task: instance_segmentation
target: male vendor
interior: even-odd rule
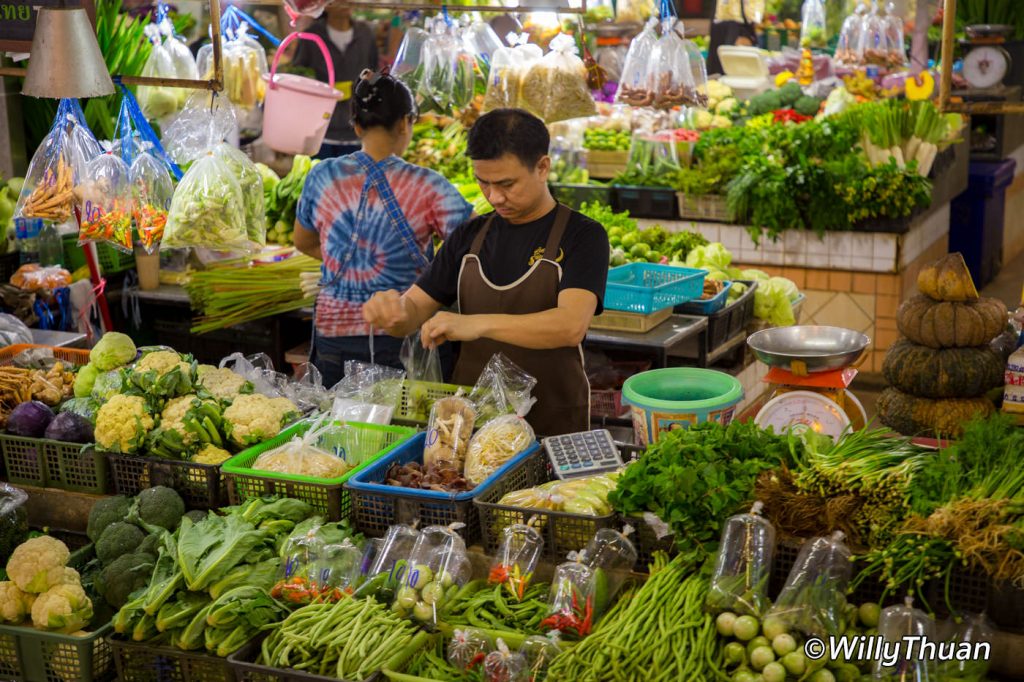
[[[455,384],[474,385],[486,363],[499,351],[538,380],[533,396],[538,400],[527,417],[537,434],[545,437],[589,429],[589,384],[584,370],[581,346],[593,316],[601,312],[609,261],[609,243],[603,226],[555,201],[548,188],[550,136],[543,121],[522,110],[499,109],[481,116],[468,134],[467,150],[478,184],[495,211],[466,222],[447,240],[419,281],[405,292],[378,292],[364,305],[363,314],[368,324],[401,338],[419,329],[424,346],[432,347],[449,340],[463,343],[453,379]],[[458,302],[458,313],[438,312]]]

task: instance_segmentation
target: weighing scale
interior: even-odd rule
[[[776,432],[791,430],[798,433],[808,430],[838,438],[845,430],[864,428],[868,417],[861,403],[848,388],[859,371],[855,367],[860,361],[869,342],[867,335],[843,328],[819,326],[796,326],[764,330],[748,337],[748,343],[757,357],[771,367],[764,381],[774,387],[770,398],[755,417],[755,423],[762,428],[773,427]]]
[[[998,90],[1002,88],[1002,82],[1008,73],[1011,65],[1010,55],[1002,46],[1014,31],[1014,27],[1010,26],[985,24],[965,27],[966,38],[961,41],[961,47],[964,52],[962,75],[971,88],[979,90]]]

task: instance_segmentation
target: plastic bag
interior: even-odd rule
[[[241,191],[248,237],[251,242],[262,247],[266,245],[266,223],[262,176],[253,161],[239,149],[227,143],[222,143],[215,147],[213,153],[222,160],[235,175]]]
[[[502,532],[499,546],[488,575],[488,583],[495,585],[502,585],[513,599],[521,601],[531,581],[539,560],[544,544],[543,536],[536,530],[525,524],[514,524],[505,528]]]
[[[228,139],[235,131],[237,124],[237,115],[234,107],[227,98],[210,92],[200,91],[190,96],[180,114],[166,128],[163,137],[168,155],[178,164],[187,164],[202,156],[223,140]]]
[[[420,336],[418,331],[404,339],[400,353],[400,360],[406,372],[406,378],[410,381],[441,383],[443,378],[440,359],[436,348],[425,349],[420,341]]]
[[[991,645],[995,638],[995,628],[985,614],[965,614],[961,623],[957,627],[951,639],[958,649],[964,645],[970,646],[972,651],[983,645]],[[986,680],[990,662],[984,656],[976,659],[956,661],[956,660],[943,662],[939,668],[939,679],[950,680]]]
[[[459,472],[463,472],[465,459],[477,414],[474,405],[464,397],[457,395],[440,399],[434,403],[428,425],[424,455],[424,465],[428,467],[444,464],[452,467]]]
[[[679,145],[671,133],[665,134],[657,133],[653,134],[639,132],[633,135],[625,173],[619,176],[618,180],[625,185],[660,187],[673,187],[677,182],[683,166],[679,156]]]
[[[456,629],[448,645],[447,654],[447,660],[450,665],[460,671],[470,672],[481,668],[486,657],[492,648],[491,639],[482,631],[474,628]]]
[[[562,634],[581,638],[586,636],[592,631],[594,616],[594,570],[579,560],[574,559],[560,565],[556,568],[549,595],[547,616],[541,621],[541,628],[545,630],[557,630]]]
[[[359,578],[362,553],[347,537],[341,544],[325,544],[313,564],[312,576],[313,582],[312,588],[318,601],[336,602],[353,593],[353,587]]]
[[[132,186],[130,176],[130,169],[119,156],[109,151],[89,161],[85,175],[77,190],[82,205],[79,243],[94,242],[106,242],[123,251],[131,253],[133,249],[132,232]]]
[[[653,102],[653,94],[646,86],[649,64],[653,50],[658,38],[655,28],[658,22],[652,18],[646,24],[644,28],[631,42],[626,57],[615,98],[615,102],[635,106],[650,106]]]
[[[393,368],[352,362],[345,364],[345,377],[329,390],[333,397],[331,415],[335,420],[385,425],[389,424],[400,399],[404,372]]]
[[[809,540],[801,548],[796,561],[778,598],[768,613],[768,618],[779,618],[789,629],[797,629],[805,634],[818,637],[839,636],[843,631],[843,618],[846,605],[845,594],[852,572],[851,552],[843,542],[844,534],[837,531],[829,537],[820,537]]]
[[[253,392],[270,397],[282,397],[278,389],[280,374],[274,370],[273,361],[264,353],[259,353],[248,356],[244,356],[237,352],[223,358],[219,364],[219,368],[228,368],[252,384]]]
[[[371,544],[367,549],[368,553],[373,553],[372,560],[367,563],[364,558],[363,582],[356,591],[356,596],[372,596],[382,603],[390,603],[394,597],[395,592],[405,579],[408,568],[408,560],[420,535],[419,531],[408,525],[398,524],[389,527],[383,538],[377,543]]]
[[[20,289],[33,292],[51,291],[71,285],[71,274],[65,269],[58,266],[51,266],[43,267],[35,263],[29,263],[19,267],[10,280],[11,284]]]
[[[62,403],[58,411],[59,413],[70,412],[86,419],[94,425],[100,404],[91,397],[84,397],[82,398],[73,398]]]
[[[530,679],[536,680],[546,679],[547,669],[553,661],[562,651],[558,631],[552,631],[546,636],[530,636],[525,639],[519,649],[519,653],[523,655],[526,660]]]
[[[885,30],[885,23],[877,11],[877,7],[873,5],[863,16],[859,40],[858,53],[861,64],[884,66],[888,65],[888,48]]]
[[[840,65],[849,66],[857,66],[862,59],[860,37],[863,27],[863,21],[867,8],[859,2],[855,9],[844,21],[841,28],[834,56],[835,62]]]
[[[509,46],[496,51],[492,61],[482,111],[486,112],[499,108],[515,108],[520,106],[520,99],[525,77],[535,61],[543,58],[543,50],[536,45],[528,43],[528,34],[509,34],[507,39]]]
[[[898,68],[910,66],[906,49],[903,19],[897,11],[894,2],[889,2],[886,6],[886,12],[883,20],[888,54],[888,65],[892,68]]]
[[[828,36],[826,30],[826,11],[822,0],[804,0],[801,12],[802,21],[801,26],[800,44],[801,48],[810,48],[823,49],[827,47]]]
[[[148,119],[159,120],[178,112],[184,104],[182,94],[188,91],[176,88],[154,85],[140,85],[137,89],[137,98],[143,113]],[[171,55],[162,42],[159,29],[156,25],[151,24],[145,27],[146,35],[152,45],[150,54],[140,74],[144,77],[173,79],[178,77],[175,62]]]
[[[466,27],[462,33],[462,39],[467,48],[477,59],[483,74],[489,73],[490,67],[495,54],[503,48],[503,43],[489,23],[483,21],[477,16],[470,25]]]
[[[482,425],[499,416],[510,415],[526,416],[536,401],[531,395],[537,380],[512,362],[503,353],[495,353],[482,370],[479,378],[470,394],[469,399],[477,409],[477,425]]]
[[[506,415],[495,419],[484,425],[472,438],[466,452],[463,471],[466,479],[474,486],[479,485],[506,463],[525,450],[535,441],[535,435],[533,429],[525,419],[516,415]]]
[[[146,254],[152,254],[158,250],[166,225],[168,212],[174,192],[174,187],[166,164],[148,151],[137,153],[131,164],[129,174],[132,196],[132,213],[140,245]]]
[[[499,638],[496,643],[497,648],[486,656],[484,663],[485,681],[490,682],[526,682],[530,679],[526,660],[520,653],[511,651],[503,640]]]
[[[301,436],[297,436],[281,446],[261,454],[251,465],[253,469],[320,479],[337,479],[349,472],[352,468],[344,458],[320,448],[319,443],[326,432],[333,428],[330,424],[323,425],[322,421]]]
[[[644,101],[650,99],[653,106],[659,109],[668,109],[678,106],[706,106],[707,98],[699,91],[698,86],[706,87],[706,83],[699,83],[694,80],[694,71],[690,64],[688,55],[690,51],[681,35],[683,28],[676,18],[670,17],[662,20],[661,27],[662,34],[651,53],[650,61],[647,73],[646,86],[649,94],[643,97]]]
[[[575,41],[572,36],[563,33],[556,36],[551,41],[549,54],[532,63],[523,80],[520,97],[520,106],[528,110],[549,123],[569,119],[591,116],[596,113],[596,106],[588,84],[586,67],[579,57]]]
[[[10,557],[16,547],[26,540],[29,532],[28,517],[26,505],[28,498],[27,493],[20,489],[0,481],[0,557]]]
[[[412,93],[418,93],[425,72],[424,55],[424,48],[430,37],[430,33],[414,26],[406,32],[397,52],[394,65],[391,70],[391,74],[406,84]]]
[[[606,516],[613,512],[607,498],[609,493],[615,489],[618,472],[612,472],[603,474],[549,482],[536,487],[511,492],[502,497],[498,504],[532,509],[556,511],[593,516]]]
[[[713,613],[728,611],[741,615],[749,615],[760,618],[769,604],[767,592],[775,545],[775,530],[771,523],[760,515],[762,504],[757,502],[749,513],[732,516],[725,524],[706,603],[708,610]]]
[[[403,617],[407,617],[426,625],[436,625],[439,618],[460,588],[471,576],[471,568],[464,541],[451,527],[429,526],[422,530],[409,556],[406,572],[396,593],[393,610]]]
[[[318,597],[314,589],[315,575],[315,566],[324,549],[324,544],[317,535],[318,525],[308,531],[305,535],[289,537],[282,546],[280,554],[281,562],[277,579],[270,592],[270,596],[290,605],[307,605]]]
[[[169,19],[165,18],[159,24],[161,32],[165,37],[163,46],[169,56],[174,69],[175,77],[180,79],[197,80],[199,76],[195,57],[187,44],[174,35],[174,28]],[[178,100],[178,109],[185,105],[191,92],[185,88],[175,88]]]
[[[440,16],[427,22],[428,37],[421,51],[422,69],[422,77],[418,82],[417,96],[421,111],[444,115],[452,113],[452,96],[456,74],[455,53],[459,46],[450,32],[445,22]]]
[[[892,606],[882,610],[878,625],[878,634],[885,644],[885,651],[896,651],[902,655],[896,662],[887,661],[881,656],[875,659],[872,674],[872,680],[911,680],[928,681],[932,670],[931,660],[921,655],[919,647],[906,647],[907,638],[917,637],[919,642],[935,641],[935,621],[923,611],[913,607],[913,599],[907,596],[903,605]]]
[[[244,23],[234,37],[229,37],[223,44],[223,73],[224,93],[232,103],[245,111],[253,110],[264,101],[266,82],[264,77],[268,72],[266,54],[258,42],[247,36]],[[197,55],[197,69],[205,80],[213,77],[213,54],[212,45],[205,45]]]
[[[594,615],[595,619],[608,609],[632,570],[637,560],[637,552],[634,544],[626,535],[633,530],[627,526],[627,533],[621,533],[611,528],[603,528],[597,531],[583,553],[584,561],[594,572]]]
[[[0,333],[3,334],[5,341],[4,345],[9,346],[20,344],[33,344],[33,339],[32,332],[20,318],[8,313],[0,313]],[[14,358],[13,363],[15,366],[24,367],[29,365],[24,364],[23,357],[21,357],[31,351],[23,351]],[[49,364],[53,364],[52,350],[49,355]],[[50,349],[32,349],[39,351],[46,351]]]
[[[233,172],[222,160],[211,152],[195,162],[182,178],[172,200],[162,246],[170,249],[199,247],[220,251],[232,251],[250,253],[257,251],[256,245],[250,240],[245,222],[245,206],[240,186]]]

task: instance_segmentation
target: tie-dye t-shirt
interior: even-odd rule
[[[317,299],[316,322],[317,334],[328,337],[368,335],[369,330],[361,314],[362,305],[377,291],[393,290],[404,291],[417,281],[417,262],[389,218],[386,208],[375,189],[369,188],[363,219],[357,225],[357,215],[366,175],[356,159],[349,155],[322,161],[308,175],[297,209],[297,219],[300,226],[318,232],[323,252],[323,282],[328,283]],[[420,252],[425,252],[435,234],[444,239],[457,227],[469,219],[473,209],[446,179],[435,171],[412,165],[392,155],[381,164],[395,198],[416,238]],[[354,242],[355,250],[344,272],[338,272]]]

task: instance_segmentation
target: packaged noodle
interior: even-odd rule
[[[140,244],[145,252],[151,254],[156,252],[162,239],[174,190],[172,181],[166,164],[147,151],[140,151],[135,156],[128,171],[132,193],[132,213]]]
[[[536,569],[544,543],[543,536],[536,530],[524,524],[513,524],[502,530],[501,541],[488,575],[488,583],[495,585],[500,585],[506,588],[512,598],[518,601],[522,600]]]
[[[525,79],[533,63],[543,57],[543,50],[536,45],[529,43],[527,34],[509,34],[507,40],[509,46],[501,48],[495,52],[491,65],[486,92],[482,108],[484,112],[499,108],[515,108],[520,106],[520,98]]]
[[[130,169],[120,156],[109,151],[94,158],[87,165],[84,179],[77,188],[78,198],[81,203],[81,223],[78,242],[106,242],[123,251],[132,252],[132,188],[130,180]]]
[[[464,475],[471,485],[479,485],[507,462],[526,449],[533,443],[535,436],[533,430],[526,420],[516,415],[508,415],[494,419],[483,426],[472,438],[465,456]]]
[[[245,212],[241,189],[233,172],[222,160],[210,152],[195,162],[182,178],[173,197],[164,236],[163,246],[170,248],[186,248],[199,247],[222,251],[253,252],[255,245],[249,239],[245,219]]]
[[[726,611],[760,618],[769,604],[767,592],[775,545],[775,530],[771,523],[760,515],[762,506],[758,501],[749,513],[735,515],[727,520],[723,529],[718,555],[706,602],[707,609],[713,613]]]
[[[443,463],[455,468],[458,472],[462,472],[476,417],[476,409],[466,398],[456,395],[438,400],[433,405],[427,432],[424,456],[424,465],[429,467]]]
[[[221,159],[231,170],[237,179],[242,195],[246,226],[249,239],[252,243],[262,246],[266,244],[266,227],[265,208],[262,177],[254,162],[244,153],[230,144],[222,143],[215,147],[213,153]]]
[[[843,542],[844,534],[837,531],[829,537],[820,537],[809,540],[802,546],[796,561],[787,578],[784,588],[768,613],[768,618],[778,618],[786,627],[799,630],[807,635],[818,637],[841,636],[843,629],[843,619],[846,601],[844,596],[852,574],[852,560],[850,551]]]
[[[407,568],[396,594],[393,609],[398,614],[429,626],[436,626],[446,606],[452,601],[459,590],[471,577],[471,567],[462,538],[451,527],[429,526],[422,530],[408,559]]]
[[[520,106],[530,111],[549,123],[575,118],[591,116],[596,113],[596,106],[587,81],[587,69],[579,57],[575,41],[572,36],[562,33],[552,39],[549,53],[531,65],[524,78],[520,95]]]

